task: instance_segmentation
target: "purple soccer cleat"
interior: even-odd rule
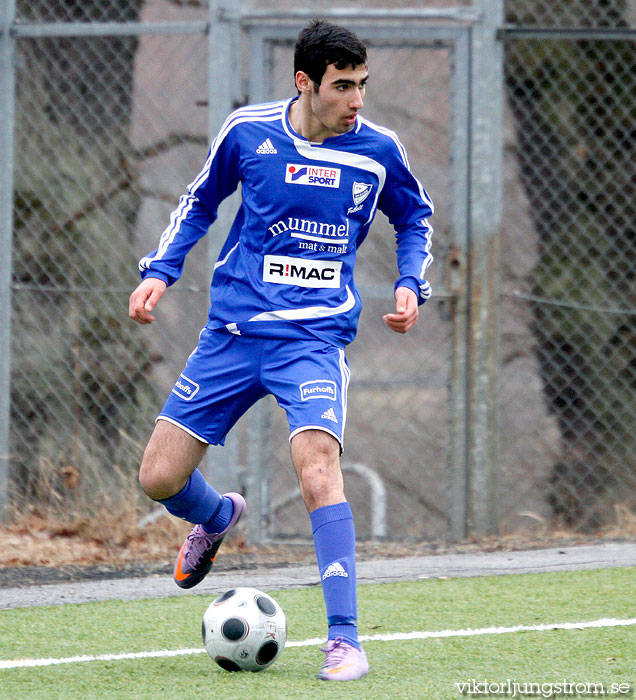
[[[197,524],[193,528],[180,549],[174,568],[174,579],[179,588],[188,589],[200,583],[209,572],[213,564],[219,548],[225,536],[236,524],[242,515],[246,506],[245,501],[241,495],[236,493],[224,494],[234,503],[234,511],[229,524],[222,532],[209,534],[204,531],[201,525]]]
[[[368,673],[369,669],[369,665],[365,653],[362,649],[358,649],[339,638],[334,640],[328,640],[326,648],[320,649],[326,653],[326,657],[325,662],[317,677],[322,680],[336,680],[340,681],[355,680],[360,678]]]

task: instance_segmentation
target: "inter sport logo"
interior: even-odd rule
[[[341,170],[337,168],[330,168],[292,164],[287,164],[285,180],[286,183],[304,185],[329,187],[330,188],[338,188],[340,183],[340,176]]]

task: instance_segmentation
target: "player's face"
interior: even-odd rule
[[[366,65],[360,65],[354,68],[350,67],[340,70],[333,64],[329,64],[323,76],[322,81],[318,88],[311,82],[311,109],[315,120],[323,127],[326,137],[345,133],[354,128],[356,115],[362,109],[366,83],[368,79],[368,70]]]

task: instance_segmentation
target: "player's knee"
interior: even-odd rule
[[[139,472],[139,482],[141,487],[148,497],[154,500],[162,500],[174,494],[175,487],[165,470],[163,469],[157,455],[150,445],[145,450]]]
[[[301,478],[303,491],[309,495],[314,495],[325,491],[334,479],[335,471],[319,464],[312,464],[306,466],[301,473]]]
[[[318,508],[346,501],[342,484],[338,475],[330,479],[321,473],[316,479],[314,475],[308,475],[301,483],[301,492],[304,504],[309,512],[312,512]]]
[[[139,483],[145,494],[154,500],[159,500],[155,497],[161,485],[152,469],[146,464],[142,462],[139,472]]]
[[[327,505],[344,501],[344,494],[342,474],[338,460],[331,459],[321,459],[319,454],[315,459],[306,463],[299,472],[299,479],[302,496],[306,506],[310,512],[316,508]]]

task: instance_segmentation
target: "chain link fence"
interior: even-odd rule
[[[154,247],[180,194],[204,161],[209,140],[207,3],[183,0],[114,0],[99,2],[17,0],[16,23],[44,27],[38,36],[17,36],[13,252],[9,513],[88,518],[97,527],[105,512],[134,526],[153,507],[136,486],[137,467],[154,419],[205,322],[211,265],[221,241],[215,230],[187,261],[184,277],[162,301],[159,322],[143,330],[127,319],[127,298],[137,282],[136,261]],[[498,535],[537,529],[547,537],[561,528],[594,532],[612,526],[625,533],[634,521],[636,385],[635,188],[636,61],[634,0],[546,2],[509,0],[499,39],[505,46],[504,200],[499,270],[499,443],[491,495]],[[451,359],[457,351],[453,302],[445,296],[453,253],[450,120],[464,117],[451,112],[452,51],[441,41],[405,47],[396,23],[395,42],[370,47],[372,80],[364,113],[396,130],[407,147],[412,167],[437,204],[432,284],[438,295],[424,309],[419,326],[399,340],[379,320],[389,307],[395,269],[392,230],[381,216],[361,251],[357,280],[366,301],[358,337],[347,353],[353,369],[343,467],[360,537],[423,541],[449,539],[449,403],[470,390],[453,376]],[[249,456],[259,450],[268,468],[261,536],[276,539],[305,538],[310,534],[289,458],[284,417],[268,399],[256,434],[242,420],[236,429],[239,487],[251,488]],[[291,46],[283,42],[273,50],[274,99],[292,94]],[[59,24],[95,27],[94,35],[61,29]],[[311,3],[317,15],[328,3]]]
[[[533,255],[533,268],[522,278],[511,279],[506,292],[513,297],[512,305],[525,308],[531,326],[545,399],[558,424],[559,448],[548,471],[530,482],[542,500],[541,517],[549,524],[587,531],[633,523],[636,477],[635,446],[636,406],[636,257],[636,127],[636,3],[617,0],[610,2],[571,2],[557,3],[509,2],[507,19],[515,29],[504,34],[506,86],[514,127],[514,150],[534,236],[515,239],[503,262],[513,266],[520,257]]]
[[[180,192],[207,148],[206,79],[199,71],[207,56],[206,27],[183,34],[168,25],[168,33],[117,35],[113,23],[149,21],[141,2],[104,3],[17,3],[17,18],[19,22],[48,23],[106,23],[109,27],[95,36],[57,35],[53,24],[41,36],[22,38],[17,42],[12,347],[10,461],[10,504],[22,514],[31,512],[55,518],[104,517],[109,525],[122,516],[132,526],[148,505],[139,492],[136,475],[141,453],[168,386],[161,370],[177,351],[191,351],[208,304],[207,273],[204,265],[190,265],[189,289],[177,294],[199,318],[167,325],[152,336],[142,334],[127,318],[127,297],[138,282],[136,261],[153,246]],[[171,68],[175,60],[188,78],[182,104],[173,104],[166,97],[180,79]],[[167,304],[166,315],[175,315],[174,304]]]

